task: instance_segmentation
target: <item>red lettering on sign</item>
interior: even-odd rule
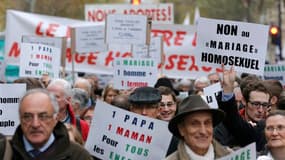
[[[185,64],[186,66],[187,62],[186,60],[190,57],[189,56],[181,55],[180,57],[179,55],[179,60],[177,65],[177,69],[180,70],[185,70],[186,69]]]
[[[36,27],[35,34],[38,35],[43,36],[54,37],[56,36],[56,32],[60,26],[60,24],[53,23],[49,24],[44,24],[44,22],[39,22],[37,26]],[[71,33],[67,33],[69,32],[67,28],[67,31],[66,35],[70,34]]]
[[[170,43],[170,39],[172,38],[173,34],[171,30],[156,30],[154,29],[150,32],[152,32],[153,36],[156,36],[154,37],[161,35],[163,38],[164,44],[165,42],[167,46],[168,46],[172,45]]]
[[[174,44],[177,46],[181,46],[184,39],[184,37],[186,34],[186,32],[184,31],[177,31],[176,33],[177,35],[174,40]]]
[[[8,55],[10,57],[14,57],[12,56],[17,57],[20,55],[20,50],[19,46],[17,42],[15,42],[13,43]]]
[[[197,65],[195,63],[195,57],[194,56],[190,56],[190,58],[192,62],[190,68],[189,66],[189,71],[193,71],[192,70],[198,71],[199,70]]]
[[[190,66],[188,69],[190,71],[194,70],[197,71],[199,70],[198,66],[195,63],[195,57],[191,55],[177,55],[173,54],[168,57],[168,63],[169,64],[165,65],[165,69],[168,70],[174,69],[174,67],[177,67],[177,70],[182,70],[180,71],[187,70],[187,66],[191,65]]]
[[[56,30],[59,26],[59,24],[49,24],[48,29],[47,27],[46,35],[50,37],[54,37],[56,35],[54,34]]]
[[[87,63],[90,64],[96,65],[97,55],[98,54],[92,53],[89,54],[87,59],[88,59]]]
[[[43,32],[41,30],[42,27],[41,27],[43,23],[44,22],[39,22],[39,23],[36,27],[36,32],[35,33],[36,35],[40,35],[43,36]]]

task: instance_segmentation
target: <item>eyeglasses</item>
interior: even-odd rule
[[[275,127],[274,126],[270,126],[266,127],[266,131],[270,132],[274,132],[275,129],[278,133],[279,132],[285,131],[285,126],[281,125],[279,125]]]
[[[263,102],[265,103],[255,101],[253,102],[249,101],[249,102],[252,106],[257,108],[261,106],[263,107],[261,108],[267,108],[271,106],[271,104],[266,102]]]
[[[166,103],[162,103],[158,104],[161,106],[159,107],[166,107],[164,106],[170,107],[174,105],[176,103],[174,102],[168,102]]]
[[[26,113],[25,114],[21,116],[21,118],[24,122],[29,123],[33,121],[35,117],[37,117],[39,121],[44,122],[45,122],[51,119],[52,117],[53,119],[54,114],[52,115],[50,115],[46,113],[41,113],[34,115],[36,114]]]

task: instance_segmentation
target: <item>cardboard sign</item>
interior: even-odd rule
[[[226,156],[218,159],[216,160],[256,160],[256,144],[254,143],[252,143],[250,144],[245,147],[239,149],[229,155]]]
[[[200,18],[197,28],[197,47],[195,53],[197,56],[197,63],[200,65],[204,64],[208,64],[212,66],[221,66],[222,62],[226,66],[234,66],[237,72],[242,72],[250,73],[252,74],[263,75],[265,61],[265,57],[267,52],[267,48],[268,34],[269,26],[258,24],[254,24],[242,22],[219,20],[212,19]]]
[[[19,105],[20,99],[26,91],[26,84],[0,84],[0,133],[4,134],[5,135],[13,135],[17,127],[20,123],[19,118],[19,112],[18,114],[19,109]]]
[[[57,78],[59,77],[60,65],[60,59],[57,57],[60,57],[61,53],[60,49],[58,48],[40,44],[36,44],[22,43],[21,46],[21,52],[26,54],[21,54],[20,63],[20,76],[23,77],[34,77],[38,78],[42,77],[43,74],[47,74],[52,78]]]
[[[171,3],[159,3],[157,4],[142,4],[138,5],[124,4],[86,4],[85,7],[85,19],[86,21],[99,22],[104,22],[108,14],[120,14],[139,15],[143,15],[147,16],[151,18],[153,23],[156,24],[173,24],[174,20],[174,11],[173,4]]]
[[[97,102],[92,121],[91,126],[85,147],[89,152],[92,155],[101,159],[110,159],[108,160],[122,159],[129,160],[127,159],[138,160],[144,159],[153,160],[159,160],[164,158],[170,142],[172,136],[168,130],[168,126],[167,122],[142,116],[110,105],[99,100]]]
[[[143,58],[145,59],[137,58],[116,58],[114,62],[114,87],[118,89],[127,89],[140,87],[147,86],[154,86],[157,80],[158,76],[157,63],[154,59],[150,58]]]
[[[101,25],[96,25],[92,26],[86,26],[76,27],[74,28],[75,32],[75,51],[79,53],[95,52],[100,51],[105,51],[107,50],[107,46],[104,41],[105,39],[105,26]]]
[[[111,44],[111,43],[118,44],[149,44],[149,39],[150,27],[147,16],[137,15],[131,15],[115,14],[111,14],[113,15],[108,15],[106,21],[106,43]]]
[[[284,88],[285,85],[285,64],[273,64],[271,65],[265,65],[264,70],[264,74],[263,78],[266,80],[268,79],[272,79],[279,80],[282,84]]]

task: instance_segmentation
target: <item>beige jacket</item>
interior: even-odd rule
[[[165,160],[191,160],[187,153],[185,148],[183,144],[183,141],[180,141],[177,148],[177,151],[173,153],[167,157],[166,158]],[[214,149],[215,159],[220,158],[229,154],[230,153],[232,152],[230,151],[223,146],[215,140],[213,140],[213,145]]]

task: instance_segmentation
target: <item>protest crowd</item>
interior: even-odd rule
[[[257,25],[254,30],[248,29],[248,36],[252,36],[252,40],[263,39],[258,36],[266,35],[268,28],[263,25],[231,21],[237,25],[231,25],[231,36],[237,37],[228,37],[227,27],[228,21],[201,18],[196,30],[191,31],[191,38],[197,36],[192,47],[196,48],[195,53],[214,54],[229,52],[230,55],[224,54],[213,59],[209,56],[207,60],[196,55],[162,53],[158,48],[160,56],[152,55],[149,47],[146,54],[134,44],[130,47],[133,53],[141,51],[143,55],[137,56],[120,55],[124,58],[106,56],[105,63],[111,65],[104,68],[97,61],[98,68],[90,67],[86,70],[81,71],[78,62],[86,58],[91,64],[93,53],[88,56],[77,55],[70,72],[66,71],[61,61],[62,57],[57,55],[53,58],[52,53],[60,52],[60,49],[30,42],[21,42],[20,75],[11,81],[2,80],[0,86],[1,93],[0,124],[0,160],[108,160],[155,160],[159,159],[172,160],[225,160],[229,159],[242,160],[285,160],[285,95],[283,82],[275,79],[264,79],[265,56],[263,52],[266,45],[259,47],[256,43],[246,39],[244,43],[251,43],[250,52],[237,46],[241,46],[238,32],[241,27],[244,32],[249,25]],[[105,43],[127,41],[131,43],[150,45],[153,41],[146,38],[149,33],[158,33],[159,26],[153,26],[153,31],[142,31],[149,26],[147,17],[138,17],[134,22],[120,14],[119,16],[109,17],[106,23]],[[214,38],[220,38],[218,34],[225,34],[221,41],[232,40],[235,45],[234,49],[224,47],[212,42]],[[100,79],[100,74],[105,72],[112,76],[111,80]],[[92,43],[100,52],[104,44]],[[165,36],[162,42],[167,46],[171,42]],[[254,54],[258,55],[256,60],[246,54]],[[240,59],[251,59],[252,65]],[[74,60],[66,55],[68,64]],[[209,28],[215,28],[206,33],[202,32]],[[117,38],[115,30],[121,30]],[[42,63],[45,71],[38,71],[41,67]],[[221,27],[225,27],[222,33],[218,32]],[[82,41],[89,38],[81,35]],[[25,52],[31,54],[23,58]],[[181,40],[181,34],[175,40]],[[35,47],[39,50],[33,54]],[[82,52],[90,52],[81,48]],[[72,42],[76,37],[70,37]],[[227,57],[219,60],[218,57]],[[73,47],[71,52],[75,55]],[[113,65],[108,63],[113,60]],[[52,60],[58,60],[57,64]],[[176,68],[172,70],[174,63]],[[113,71],[106,71],[106,68]],[[99,84],[103,81],[104,85]],[[234,59],[230,57],[239,57]]]

